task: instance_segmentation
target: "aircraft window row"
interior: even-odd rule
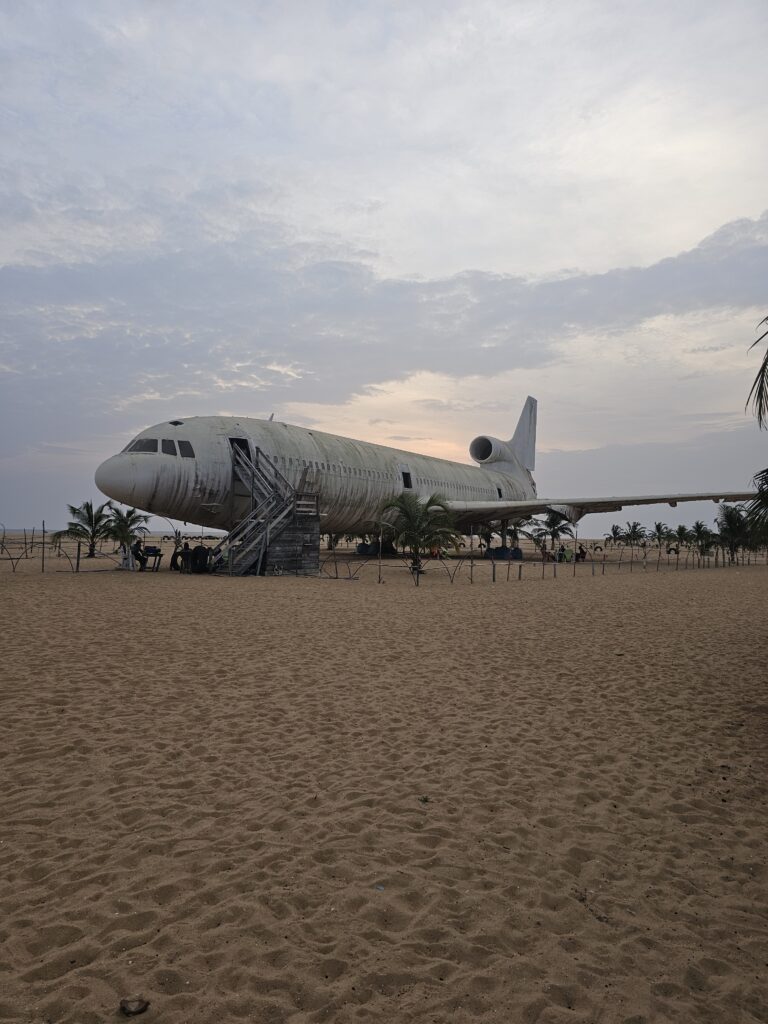
[[[397,478],[392,474],[376,470],[345,466],[341,464],[329,463],[322,461],[305,460],[296,458],[295,463],[296,467],[301,467],[324,471],[337,472],[342,474],[366,479],[393,480]],[[294,464],[294,457],[271,456],[276,462],[280,462],[285,468],[292,468]]]
[[[339,464],[300,459],[296,458],[295,462],[296,466],[324,471],[337,472],[347,475],[360,478],[382,480],[397,480],[397,475],[380,471],[355,467],[350,467]],[[458,484],[448,483],[431,478],[424,478],[418,477],[416,482],[422,485],[451,490],[458,490],[462,493],[479,497],[486,497],[493,496],[493,489],[484,487],[478,487],[468,484]],[[276,461],[281,461],[285,467],[292,467],[294,463],[293,457],[277,456]],[[400,476],[405,487],[412,488],[411,475],[402,471]],[[504,495],[498,494],[499,488],[495,488],[500,499]]]
[[[140,438],[130,443],[123,452],[140,453],[158,453],[158,439],[154,438]],[[195,458],[193,447],[190,442],[181,439],[178,443],[178,452],[182,458]],[[161,439],[161,452],[166,455],[176,456],[176,442],[171,439]]]
[[[294,465],[326,472],[337,472],[358,478],[395,481],[398,475],[376,470],[345,466],[341,464],[331,463],[296,458]],[[418,484],[448,490],[456,490],[469,496],[482,497],[489,497],[494,496],[492,488],[482,487],[462,483],[458,484],[448,483],[431,478],[421,478],[416,478]],[[402,471],[400,477],[404,486],[408,488],[413,487],[411,474]],[[275,460],[283,463],[284,467],[293,467],[294,463],[293,457],[277,456]],[[498,488],[495,489],[499,498],[503,497]]]

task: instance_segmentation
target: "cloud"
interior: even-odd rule
[[[202,2],[72,3],[29,3],[2,12],[0,119],[5,141],[0,162],[0,457],[13,458],[31,446],[96,438],[102,455],[150,421],[209,412],[223,404],[240,414],[280,416],[370,437],[401,437],[463,459],[465,438],[486,429],[507,437],[526,391],[541,397],[543,448],[583,450],[614,442],[689,441],[717,426],[735,432],[756,361],[745,352],[764,310],[768,243],[764,102],[768,72],[761,50],[768,14],[760,0],[676,6],[653,0],[642,7],[581,0],[551,8],[529,0],[432,0],[420,5],[228,2],[217,19]]]
[[[305,415],[297,403],[332,407],[386,381],[391,392],[413,375],[438,372],[453,379],[478,378],[477,402],[493,413],[493,403],[527,389],[569,406],[590,405],[600,384],[600,406],[614,406],[636,431],[661,397],[673,407],[692,403],[707,412],[729,376],[739,380],[728,392],[733,410],[754,360],[746,351],[761,313],[768,268],[768,214],[757,220],[731,225],[692,250],[648,267],[548,281],[474,272],[425,282],[379,277],[365,264],[315,258],[312,248],[285,258],[285,247],[204,245],[184,253],[43,267],[13,267],[0,270],[2,362],[7,371],[7,412],[35,409],[32,436],[45,438],[68,418],[101,426],[106,418],[143,407],[147,418],[206,412],[216,391],[238,392],[243,414],[254,413],[265,406]],[[656,377],[691,380],[687,390],[655,385]],[[385,402],[360,421],[393,418]],[[467,402],[465,390],[450,396],[454,408]],[[444,401],[430,390],[413,401]],[[572,385],[590,386],[587,402]]]
[[[691,247],[708,229],[765,208],[763,97],[768,81],[761,45],[767,23],[760,0],[743,0],[728,7],[702,0],[695,12],[654,0],[640,8],[624,2],[608,7],[586,0],[546,9],[532,0],[515,3],[461,0],[411,6],[337,3],[226,4],[226,14],[213,20],[202,2],[130,5],[73,0],[64,7],[28,4],[4,12],[2,104],[8,127],[2,168],[8,221],[1,240],[7,262],[47,262],[147,246],[167,250],[193,236],[223,243],[275,224],[301,245],[345,238],[349,249],[368,252],[379,274],[436,278],[478,267],[527,276],[577,266],[589,272],[648,262]]]

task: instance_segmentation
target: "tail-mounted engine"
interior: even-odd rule
[[[469,453],[472,459],[481,466],[497,462],[514,462],[514,455],[508,443],[490,436],[481,435],[470,442]]]

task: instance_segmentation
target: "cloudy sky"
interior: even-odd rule
[[[590,495],[744,487],[768,461],[768,440],[743,407],[761,355],[747,350],[768,307],[768,135],[766,124],[768,7],[763,0],[628,2],[482,0],[245,2],[0,2],[0,418],[0,520],[11,526],[64,522],[66,503],[97,497],[92,470],[143,427],[170,418],[228,412],[277,418],[466,462],[469,440],[481,431],[509,437],[527,393],[539,398],[539,493]],[[589,517],[582,530],[600,532],[613,519],[712,520],[713,505]]]

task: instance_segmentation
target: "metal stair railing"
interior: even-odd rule
[[[275,465],[260,449],[256,449],[256,460],[252,460],[240,447],[233,449],[234,460],[233,464],[235,472],[243,484],[251,490],[252,499],[255,492],[263,498],[270,494],[278,493],[283,498],[292,500],[295,496],[295,490],[289,482],[280,472]]]
[[[297,502],[296,491],[279,471],[272,461],[257,449],[255,462],[240,447],[233,447],[233,470],[240,480],[250,491],[252,511],[238,523],[214,551],[214,565],[222,569],[228,568],[231,574],[243,575],[249,572],[259,572],[271,539],[281,531],[296,508]]]
[[[263,531],[272,514],[276,500],[274,496],[269,496],[246,517],[238,523],[214,550],[214,561],[221,561],[229,556],[230,551],[234,552],[239,556],[247,553],[258,541],[258,537]]]
[[[238,575],[252,571],[258,572],[262,558],[271,541],[282,529],[293,511],[293,502],[288,502],[276,508],[274,514],[256,524],[254,528],[244,539],[240,546],[233,546],[231,563],[232,573]]]

